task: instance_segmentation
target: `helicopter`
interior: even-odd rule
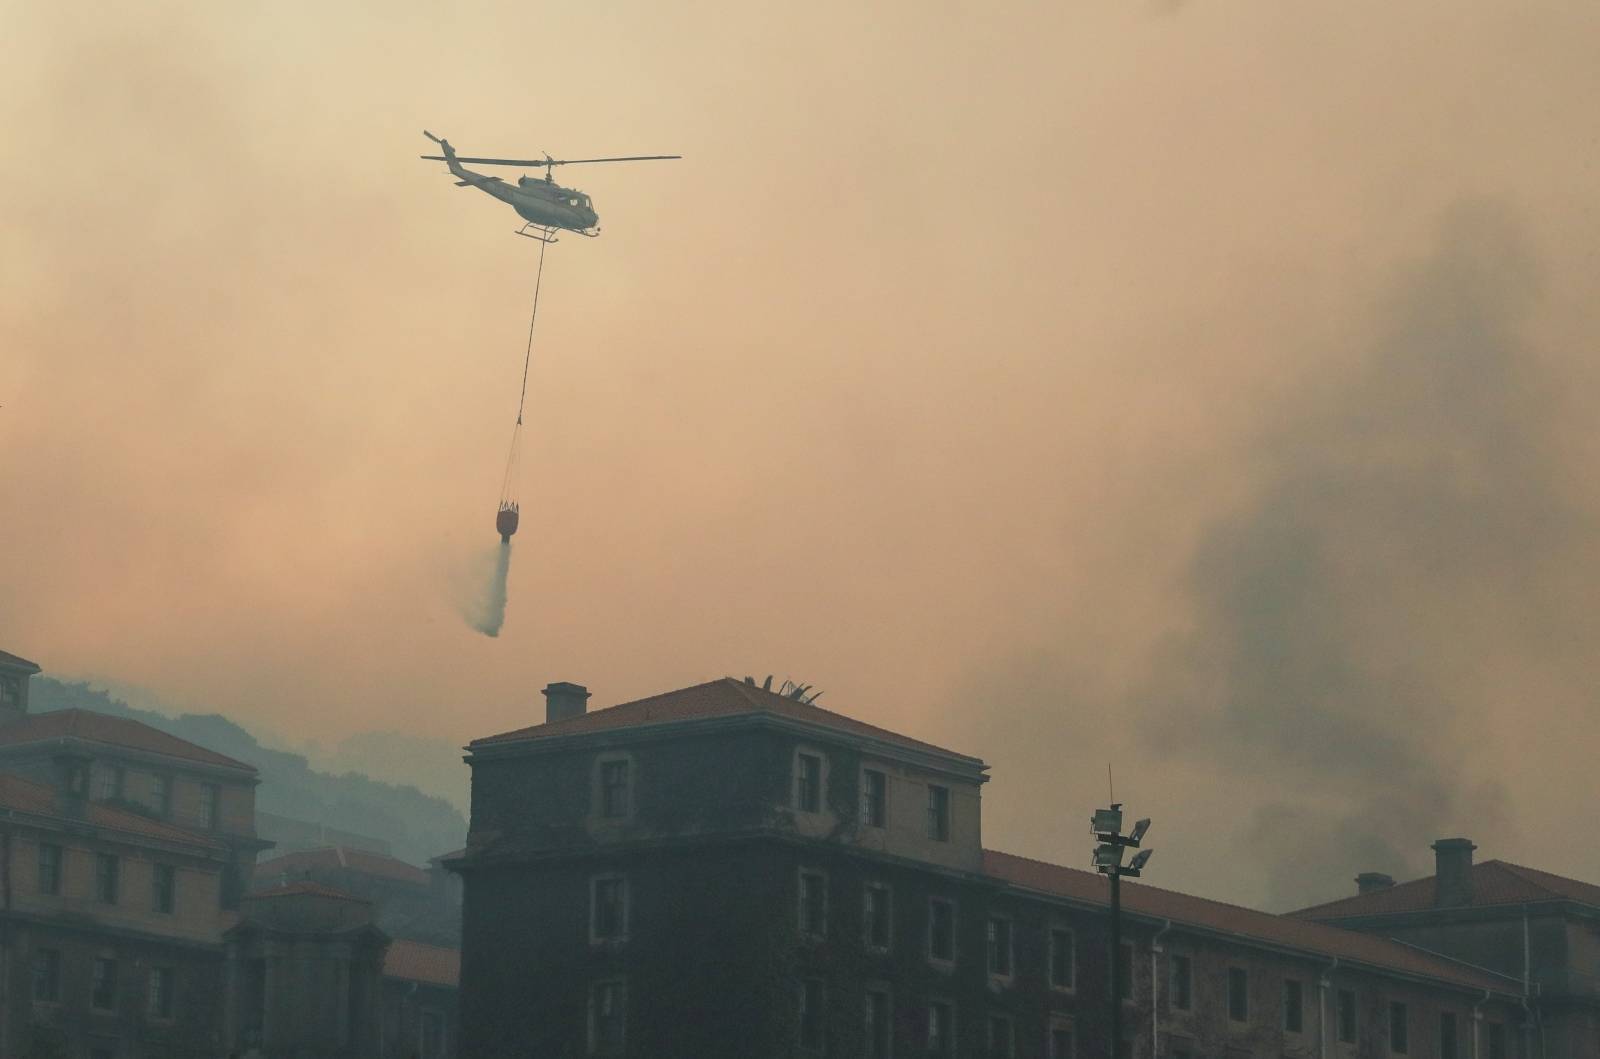
[[[552,168],[560,165],[626,161],[679,159],[677,155],[637,156],[568,160],[556,160],[547,155],[542,159],[507,159],[458,156],[448,141],[424,130],[424,135],[438,145],[444,153],[420,158],[445,162],[458,187],[474,187],[510,205],[527,223],[516,233],[547,243],[557,242],[556,232],[569,231],[591,238],[599,236],[598,217],[587,195],[575,189],[563,187],[553,181]],[[522,175],[514,185],[499,177],[476,173],[464,168],[461,163],[546,168],[543,179]]]

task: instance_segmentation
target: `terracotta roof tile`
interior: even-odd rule
[[[0,649],[0,665],[26,669],[33,673],[38,673],[42,669],[38,664]]]
[[[92,825],[101,829],[211,849],[224,849],[223,844],[210,836],[151,819],[134,812],[90,801],[85,808],[85,819]],[[59,812],[55,792],[51,787],[12,773],[0,773],[0,807],[63,820],[68,819]]]
[[[1490,860],[1472,865],[1473,898],[1471,907],[1558,901],[1572,901],[1600,907],[1600,886],[1497,860]],[[1429,910],[1435,907],[1436,877],[1428,876],[1369,893],[1356,895],[1289,913],[1296,917],[1320,920],[1385,915]]]
[[[24,716],[0,728],[0,746],[19,745],[68,737],[149,752],[206,764],[255,772],[255,767],[164,732],[138,721],[81,709],[73,708]]]
[[[454,988],[458,986],[460,970],[460,953],[458,949],[441,947],[400,939],[391,942],[384,959],[383,974],[388,977]]]
[[[636,726],[765,713],[822,726],[847,734],[876,739],[915,750],[965,758],[977,765],[978,760],[812,705],[730,678],[721,679],[589,712],[578,716],[528,727],[475,740],[471,748]]]
[[[333,871],[346,871],[398,881],[422,887],[428,886],[429,880],[426,871],[387,855],[345,847],[334,846],[285,854],[257,864],[255,870],[257,878],[268,879],[280,875],[295,877],[314,870]]]
[[[265,899],[301,895],[321,896],[366,904],[373,903],[366,899],[332,887],[308,881],[297,881],[250,893],[244,896],[248,899]]]
[[[1243,939],[1425,977],[1475,989],[1509,993],[1518,989],[1515,981],[1387,939],[1285,916],[1280,916],[1127,881],[1122,886],[1122,907],[1132,913],[1239,936]],[[994,851],[984,850],[984,873],[1016,886],[1087,903],[1108,904],[1108,882],[1097,873],[1063,867]]]

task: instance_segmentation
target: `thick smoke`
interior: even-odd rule
[[[1506,707],[1484,691],[1496,666],[1561,666],[1548,650],[1552,632],[1568,620],[1586,623],[1566,584],[1584,568],[1579,549],[1590,526],[1563,480],[1551,426],[1557,407],[1519,330],[1535,295],[1536,275],[1510,216],[1490,204],[1459,207],[1444,222],[1433,250],[1393,292],[1353,373],[1309,391],[1260,447],[1260,486],[1244,508],[1207,532],[1189,570],[1194,626],[1163,664],[1151,709],[1164,715],[1153,742],[1174,753],[1206,755],[1232,774],[1252,776],[1281,792],[1251,817],[1242,840],[1267,876],[1269,900],[1279,907],[1343,893],[1360,869],[1405,874],[1426,868],[1427,842],[1441,835],[1494,828],[1505,814],[1502,793],[1464,773],[1461,751],[1487,710]]]
[[[507,582],[512,545],[508,541],[502,541],[497,550],[487,583],[481,594],[468,609],[465,617],[474,629],[490,637],[497,637],[504,623],[507,600]]]

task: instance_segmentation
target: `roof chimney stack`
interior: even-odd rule
[[[542,692],[546,699],[546,724],[584,715],[586,711],[586,701],[591,695],[584,685],[567,682],[553,682],[545,687]]]
[[[1392,876],[1379,872],[1365,872],[1360,874],[1355,878],[1358,888],[1358,895],[1364,895],[1384,891],[1390,889],[1396,884]]]
[[[1431,847],[1436,854],[1435,907],[1459,907],[1471,905],[1474,897],[1472,873],[1472,854],[1476,847],[1471,841],[1465,838],[1447,838],[1436,841]]]

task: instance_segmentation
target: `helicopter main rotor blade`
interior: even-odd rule
[[[580,164],[643,160],[662,160],[681,159],[682,156],[629,156],[623,157],[565,160],[543,159],[510,159],[457,156],[456,161],[463,164],[496,165],[530,168],[549,167],[570,164]],[[445,161],[444,156],[419,156],[423,159]]]

